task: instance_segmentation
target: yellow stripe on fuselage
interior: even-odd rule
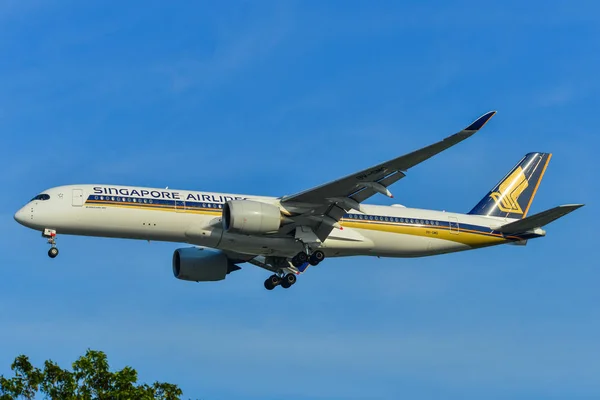
[[[386,222],[343,220],[341,226],[350,228],[370,230],[408,235],[419,236],[456,242],[470,246],[477,247],[501,243],[507,241],[502,235],[464,230],[450,231],[449,228],[437,226],[420,226],[386,223]]]

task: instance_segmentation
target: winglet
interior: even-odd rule
[[[477,131],[481,129],[496,113],[496,111],[489,111],[480,117],[471,124],[466,128],[463,130],[470,131]]]

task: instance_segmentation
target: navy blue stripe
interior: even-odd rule
[[[154,205],[165,206],[174,208],[178,207],[179,208],[198,209],[208,209],[218,211],[222,210],[223,204],[221,203],[207,202],[187,201],[167,199],[151,199],[126,196],[116,196],[92,195],[87,198],[86,204],[113,204],[137,206],[149,206]]]
[[[447,221],[442,221],[434,219],[420,218],[393,217],[389,216],[354,214],[344,214],[343,219],[350,222],[364,222],[366,223],[377,222],[390,225],[403,226],[408,226],[429,227],[439,229],[450,230],[451,226],[458,231],[465,230],[472,231],[472,233],[481,234],[487,236],[505,237],[501,232],[495,231],[488,227],[464,223]],[[512,238],[520,240],[526,238],[521,235],[511,235],[506,238]],[[532,238],[530,234],[528,238]]]

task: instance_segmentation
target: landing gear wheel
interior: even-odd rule
[[[297,268],[298,268],[304,264],[308,259],[308,255],[304,252],[301,252],[299,253],[291,259],[292,265]]]
[[[47,238],[47,242],[51,247],[49,251],[48,250],[48,255],[50,258],[54,258],[58,255],[59,251],[56,247],[56,230],[48,228],[45,228],[43,232],[42,233],[42,237]]]
[[[322,250],[317,250],[311,255],[309,259],[309,263],[314,266],[318,265],[320,262],[324,260],[325,256],[325,255]]]
[[[294,256],[291,260],[292,265],[297,268],[300,268],[298,267],[302,266],[303,262],[300,261],[297,256]]]
[[[292,274],[287,274],[283,279],[282,285],[283,287],[283,282],[285,282],[291,286],[291,285],[295,284],[297,280],[296,275]]]
[[[296,276],[293,274],[288,274],[282,279],[281,284],[282,287],[287,289],[288,288],[292,286],[292,285],[296,283]]]
[[[48,252],[48,256],[51,258],[55,258],[59,253],[59,250],[55,247],[51,247]]]
[[[276,275],[272,275],[264,282],[264,286],[267,290],[271,290],[281,283],[281,278],[280,278]]]
[[[301,264],[305,263],[308,259],[308,255],[304,252],[299,252],[295,257]]]

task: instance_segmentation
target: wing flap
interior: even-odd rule
[[[583,206],[583,204],[573,204],[571,205],[563,205],[555,207],[517,221],[507,224],[495,229],[497,231],[504,233],[514,234],[528,231],[536,228],[540,228],[570,213]]]

